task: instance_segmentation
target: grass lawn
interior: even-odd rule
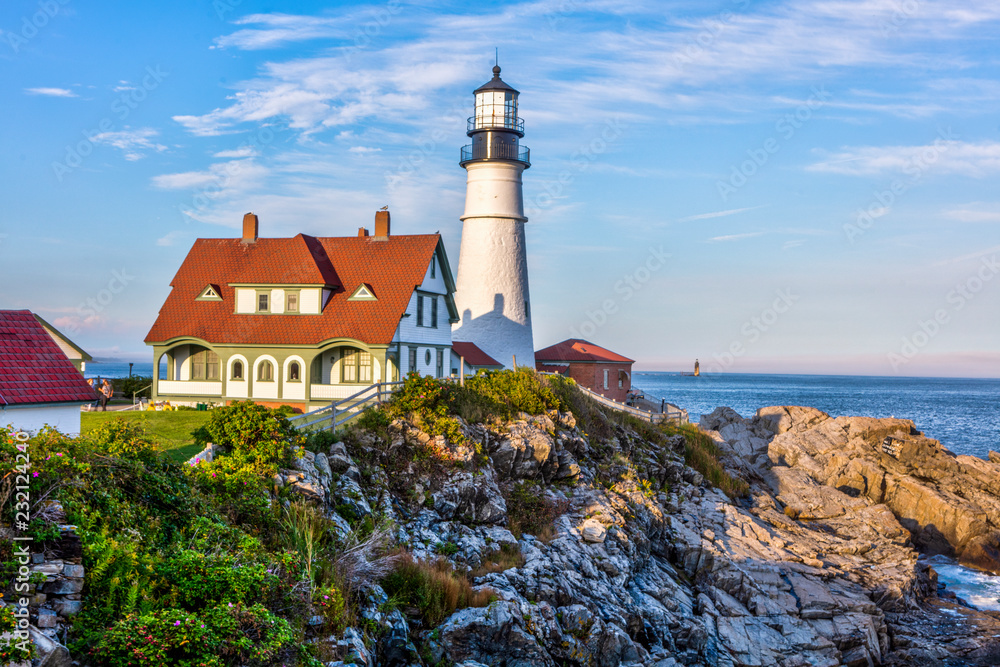
[[[208,423],[210,412],[185,411],[101,412],[81,412],[81,430],[84,435],[92,430],[104,421],[116,417],[121,417],[130,421],[144,421],[147,435],[171,458],[180,462],[185,461],[201,451],[201,447],[193,442],[192,432]]]

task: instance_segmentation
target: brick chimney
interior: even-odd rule
[[[246,244],[255,243],[258,237],[258,218],[253,212],[245,214],[243,221],[243,229],[242,242]]]
[[[361,227],[358,230],[358,237],[360,238],[369,236],[369,232],[367,228]]]
[[[390,234],[390,214],[388,210],[378,210],[375,215],[375,227],[374,236],[378,238],[387,238]]]

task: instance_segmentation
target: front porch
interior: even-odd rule
[[[373,384],[399,379],[398,352],[387,347],[368,346],[359,341],[349,340],[330,341],[317,348],[251,348],[235,346],[213,346],[204,341],[187,339],[155,348],[153,400],[169,400],[176,404],[208,402],[228,403],[248,399],[271,405],[289,404],[305,411],[352,395]]]

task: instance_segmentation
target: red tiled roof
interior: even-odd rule
[[[371,344],[389,344],[415,288],[421,283],[440,240],[439,234],[391,236],[387,238],[363,237],[316,238],[300,234],[293,238],[263,238],[246,245],[239,239],[197,239],[171,283],[172,289],[145,340],[149,343],[160,343],[185,335],[217,344],[222,343],[265,345],[294,344],[312,345],[331,338],[351,338]],[[321,314],[235,314],[235,291],[231,284],[267,284],[326,285],[335,288]],[[349,297],[362,282],[370,285],[377,301],[348,301]],[[219,285],[222,301],[195,301],[197,297],[210,282]]]
[[[568,339],[559,343],[535,352],[536,362],[545,363],[571,362],[610,363],[635,363],[633,360],[581,339]]]
[[[0,311],[0,405],[17,405],[58,402],[89,402],[95,400],[95,393],[40,323],[29,310],[16,311]]]
[[[502,365],[483,351],[473,343],[469,342],[453,342],[452,347],[455,353],[464,359],[467,364],[477,367],[483,367],[494,366],[502,369]]]

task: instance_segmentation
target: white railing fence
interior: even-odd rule
[[[299,430],[329,430],[333,431],[355,418],[366,408],[373,405],[380,405],[389,399],[393,393],[403,385],[402,381],[395,382],[379,382],[365,388],[348,397],[333,402],[329,405],[307,413],[290,417],[289,421]]]
[[[576,386],[583,393],[600,404],[618,411],[626,413],[648,422],[655,423],[674,422],[680,425],[688,423],[688,412],[671,404],[667,403],[663,412],[653,412],[626,405],[607,398],[581,385]]]

